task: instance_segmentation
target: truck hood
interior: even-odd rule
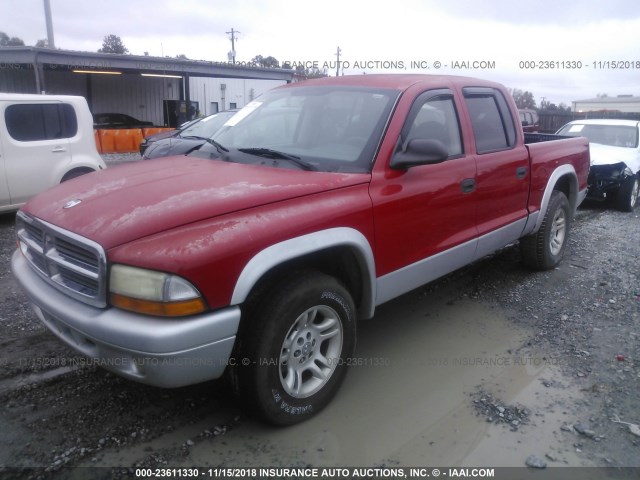
[[[591,142],[589,145],[590,151],[591,165],[609,165],[623,162],[634,172],[640,171],[640,150],[637,148],[630,148],[605,145]]]
[[[23,207],[24,211],[45,221],[95,241],[107,249],[156,233],[209,218],[271,203],[368,182],[370,174],[354,174],[315,172],[213,161],[181,156],[141,162],[114,167],[66,182],[35,197]]]

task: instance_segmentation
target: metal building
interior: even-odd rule
[[[235,107],[240,108],[265,91],[293,80],[294,71],[284,69],[262,68],[224,62],[210,62],[157,57],[70,51],[31,47],[2,47],[0,51],[0,92],[61,94],[80,95],[86,98],[92,113],[124,113],[145,121],[150,121],[157,125],[169,126],[168,104],[179,103],[187,115],[199,113],[205,115]]]
[[[640,113],[640,97],[629,95],[619,95],[616,97],[603,97],[581,100],[572,101],[572,111],[575,112],[612,111],[627,113]]]

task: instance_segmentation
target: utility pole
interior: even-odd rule
[[[50,0],[44,0],[44,5],[45,15],[47,34],[48,47],[55,50],[55,45],[53,28],[51,10],[50,4]]]
[[[337,50],[335,55],[337,56],[337,62],[336,76],[339,76],[340,66],[340,58],[341,50],[339,46],[338,45]]]
[[[232,28],[230,32],[226,32],[226,33],[231,35],[231,40],[232,48],[230,53],[229,51],[229,57],[232,61],[233,64],[235,64],[235,60],[236,56],[235,47],[236,34],[240,33],[242,32],[236,31]]]

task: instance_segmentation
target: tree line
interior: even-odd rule
[[[543,98],[538,108],[534,97],[531,92],[513,88],[509,90],[516,104],[519,109],[532,109],[542,111],[559,112],[570,112],[571,108],[564,103],[557,105]]]

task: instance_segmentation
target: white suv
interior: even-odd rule
[[[0,212],[16,210],[31,197],[62,182],[81,175],[106,168],[105,164],[97,152],[93,128],[93,120],[86,101],[83,97],[70,96],[0,93]]]

